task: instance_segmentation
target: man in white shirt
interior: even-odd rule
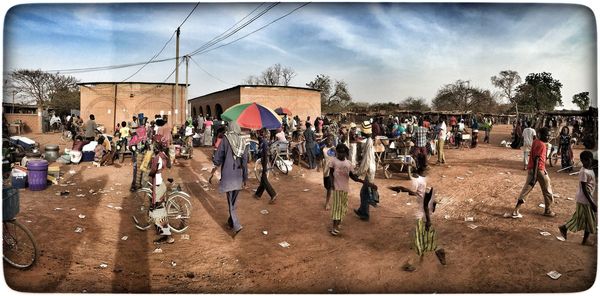
[[[437,164],[444,164],[445,162],[444,146],[446,137],[447,129],[446,125],[444,120],[440,117],[440,118],[438,122],[439,129],[438,134],[437,145],[436,149],[438,153],[438,157]]]
[[[526,170],[527,168],[529,158],[529,154],[531,150],[532,143],[536,136],[536,130],[530,127],[529,126],[528,122],[524,122],[526,127],[522,132],[523,140],[523,147],[522,145],[523,152],[523,156],[524,168],[522,169]]]

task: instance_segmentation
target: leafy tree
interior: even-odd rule
[[[582,92],[573,96],[572,101],[575,104],[581,109],[579,110],[588,110],[590,103],[589,92]]]
[[[491,81],[493,85],[502,90],[502,96],[506,98],[510,103],[514,104],[515,109],[518,117],[518,104],[516,100],[515,101],[516,86],[520,84],[522,80],[518,73],[518,72],[510,70],[505,70],[500,72],[499,76],[492,76]]]
[[[330,77],[323,74],[319,74],[314,80],[306,84],[308,87],[319,90],[321,93],[321,104],[323,108],[327,110],[331,107],[335,106],[344,107],[348,105],[352,101],[352,97],[349,92],[348,87],[346,82],[341,80],[340,81],[336,80],[333,84]]]
[[[278,63],[274,65],[269,67],[265,70],[259,76],[255,76],[251,75],[243,81],[244,84],[251,85],[258,85],[281,86],[288,86],[292,79],[297,75],[295,71],[290,67],[285,67]]]
[[[554,110],[555,107],[562,106],[562,99],[561,91],[562,83],[555,79],[553,79],[551,73],[544,72],[540,73],[531,73],[526,77],[525,82],[517,87],[516,99],[519,105],[523,106],[524,109],[530,112],[536,112],[544,110],[549,111]]]
[[[62,75],[57,73],[49,73],[39,70],[33,70],[22,69],[13,71],[9,74],[7,83],[14,91],[19,93],[24,103],[34,103],[38,108],[38,113],[51,106],[66,107],[79,105],[79,99],[78,90],[76,85],[77,81],[74,77]],[[39,116],[39,126],[42,127],[42,118]]]
[[[431,110],[430,106],[428,104],[425,100],[424,98],[420,98],[408,97],[402,101],[398,106],[402,109],[414,111],[427,111]]]
[[[455,110],[479,112],[486,112],[495,108],[497,104],[494,97],[489,90],[484,90],[470,86],[470,81],[457,80],[455,83],[443,86],[438,92],[436,96],[432,101],[432,105],[435,110]]]

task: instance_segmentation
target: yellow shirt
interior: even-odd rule
[[[120,132],[120,136],[121,138],[128,137],[130,136],[130,132],[129,134],[130,129],[127,127],[123,127],[118,131]]]

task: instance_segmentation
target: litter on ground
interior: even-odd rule
[[[284,248],[288,248],[290,245],[288,242],[284,241],[282,242],[280,242],[279,245]]]
[[[548,272],[547,275],[551,278],[555,280],[556,280],[561,277],[562,274],[558,273],[558,272],[553,270],[553,271]]]

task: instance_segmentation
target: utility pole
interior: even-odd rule
[[[185,89],[185,98],[184,103],[185,101],[185,105],[186,113],[185,111],[186,116],[185,120],[187,120],[189,110],[188,105],[188,82],[189,66],[189,62],[190,56],[186,55],[185,57],[186,63],[186,70]]]
[[[15,94],[18,92],[15,90],[13,90],[12,93],[13,94],[12,99],[12,112],[14,115],[15,111]]]
[[[172,109],[174,109],[172,113],[173,118],[172,122],[174,126],[179,120],[177,120],[179,116],[175,113],[178,113],[178,107],[179,95],[178,82],[179,56],[179,43],[180,31],[180,27],[178,27],[176,31],[176,57],[175,78],[175,101],[173,105],[172,104]]]

